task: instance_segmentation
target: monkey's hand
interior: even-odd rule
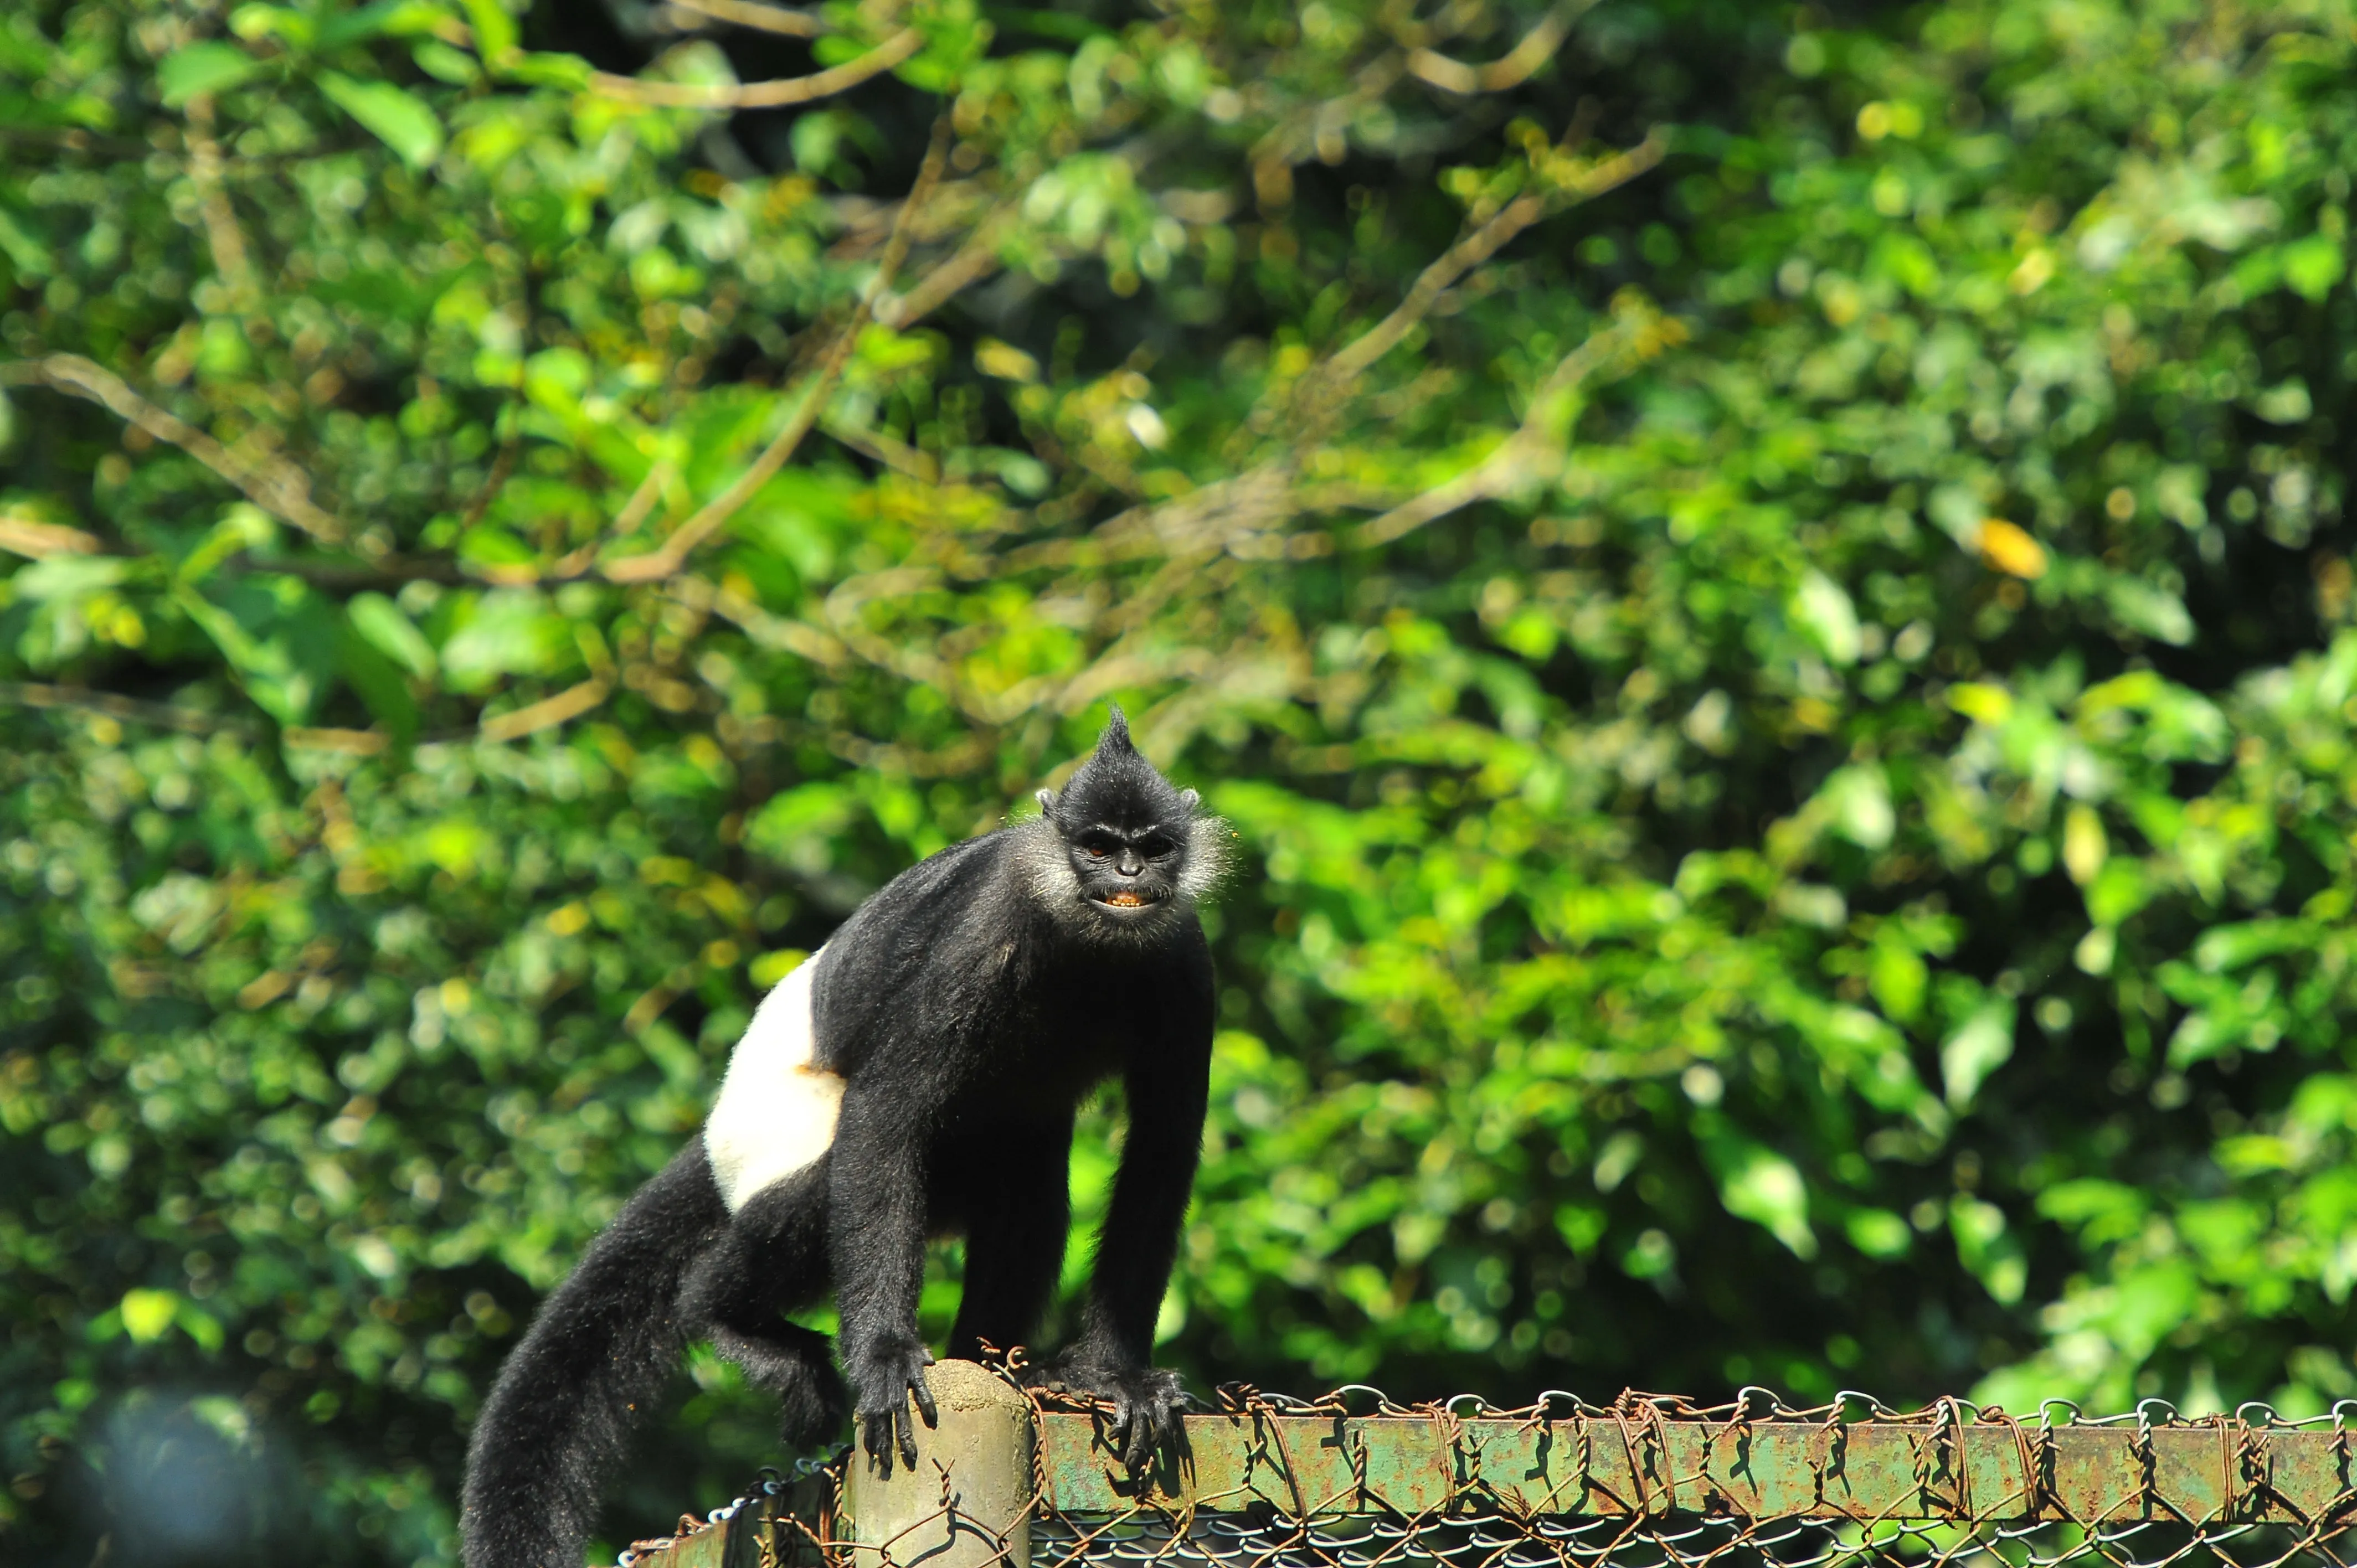
[[[866,1450],[886,1477],[891,1473],[893,1453],[897,1450],[902,1464],[913,1471],[918,1462],[914,1419],[909,1409],[911,1398],[928,1427],[938,1425],[938,1412],[922,1370],[935,1359],[923,1345],[910,1337],[889,1336],[872,1346],[850,1370]]]
[[[1189,1398],[1178,1372],[1148,1366],[1120,1367],[1075,1352],[1024,1373],[1025,1381],[1057,1391],[1092,1397],[1112,1404],[1112,1441],[1132,1469],[1143,1465],[1157,1449],[1183,1437],[1182,1417]]]

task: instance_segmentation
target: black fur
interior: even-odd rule
[[[811,1444],[841,1430],[845,1402],[822,1337],[780,1317],[835,1291],[843,1363],[875,1464],[916,1463],[910,1399],[932,1419],[916,1313],[928,1235],[961,1231],[967,1239],[965,1291],[948,1348],[958,1357],[1028,1342],[1054,1294],[1068,1226],[1068,1166],[1075,1106],[1103,1078],[1125,1079],[1130,1127],[1074,1343],[1034,1375],[1114,1402],[1119,1440],[1134,1463],[1169,1436],[1185,1395],[1175,1375],[1151,1367],[1152,1334],[1199,1155],[1212,1026],[1212,967],[1193,905],[1219,870],[1218,828],[1135,751],[1118,707],[1095,752],[1058,795],[1042,794],[1043,815],[943,850],[898,877],[854,913],[818,958],[812,999],[817,1064],[845,1079],[834,1143],[825,1155],[726,1213],[699,1137],[636,1196],[540,1313],[492,1389],[471,1443],[462,1523],[468,1568],[576,1568],[600,1487],[690,1338],[702,1335],[784,1402],[787,1441]]]

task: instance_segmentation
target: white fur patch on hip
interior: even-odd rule
[[[810,1165],[831,1147],[835,1133],[845,1080],[815,1065],[812,992],[819,955],[814,953],[781,980],[763,1000],[733,1052],[716,1102],[703,1130],[706,1153],[726,1207],[732,1214],[763,1188]]]

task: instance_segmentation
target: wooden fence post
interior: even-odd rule
[[[939,1427],[917,1426],[918,1463],[913,1472],[895,1459],[889,1477],[879,1475],[859,1433],[846,1464],[844,1503],[857,1568],[1029,1568],[1029,1509],[1034,1488],[1034,1429],[1031,1404],[1003,1379],[975,1363],[945,1359],[928,1369],[928,1382],[939,1413]]]

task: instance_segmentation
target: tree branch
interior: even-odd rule
[[[210,95],[198,95],[188,102],[186,112],[190,129],[188,170],[192,184],[196,187],[216,273],[240,311],[252,311],[260,299],[260,291],[238,220],[222,182],[222,161],[218,145],[212,137],[212,102]]]
[[[834,30],[824,20],[811,13],[748,0],[669,0],[675,8],[758,30],[793,37],[814,38]]]
[[[901,330],[922,319],[962,291],[999,270],[998,244],[1014,209],[1011,205],[993,212],[982,221],[954,252],[920,277],[907,293],[879,301],[876,315],[882,324]]]
[[[732,110],[780,107],[809,102],[845,91],[894,67],[916,54],[925,43],[924,34],[912,27],[893,35],[865,54],[845,64],[802,77],[744,84],[712,84],[651,81],[599,71],[592,76],[593,90],[604,95],[655,106]]]
[[[76,711],[199,735],[224,731],[245,733],[248,727],[237,718],[210,714],[175,704],[148,702],[84,688],[30,682],[0,682],[0,704],[42,709]]]
[[[599,536],[570,552],[547,567],[525,564],[484,567],[480,572],[484,580],[509,585],[525,585],[543,582],[569,581],[586,575],[601,548],[638,528],[679,478],[677,468],[668,457],[655,461],[619,513]]]
[[[624,584],[656,580],[676,572],[692,552],[719,529],[780,470],[818,418],[877,299],[888,289],[907,254],[914,215],[930,197],[946,163],[952,128],[950,117],[944,113],[936,123],[931,146],[888,242],[876,278],[831,346],[805,396],[775,438],[745,473],[674,532],[657,551],[608,563],[602,573],[609,581]]]
[[[1618,187],[1657,165],[1666,151],[1666,139],[1657,128],[1638,146],[1600,162],[1559,183],[1526,193],[1511,202],[1425,269],[1402,302],[1384,318],[1331,357],[1318,372],[1322,381],[1330,387],[1353,378],[1398,344],[1462,274],[1485,261],[1524,229],[1569,201],[1586,200]]]
[[[1469,470],[1422,493],[1361,525],[1351,539],[1354,547],[1370,548],[1387,543],[1469,504],[1506,495],[1526,484],[1551,479],[1561,472],[1568,435],[1564,399],[1587,379],[1629,349],[1646,358],[1684,337],[1679,324],[1658,317],[1648,306],[1623,311],[1615,325],[1590,336],[1560,360],[1534,394],[1522,424],[1495,452]]]
[[[511,741],[538,731],[558,725],[588,712],[602,703],[610,691],[611,682],[598,675],[520,709],[483,719],[478,729],[482,739],[496,742]]]
[[[1434,86],[1461,95],[1500,91],[1520,84],[1556,53],[1575,20],[1596,2],[1592,0],[1561,0],[1506,56],[1480,66],[1468,65],[1425,47],[1409,49],[1405,64],[1409,73]]]
[[[69,526],[48,523],[16,514],[0,513],[0,549],[35,560],[63,554],[92,554],[100,553],[103,545],[96,536]]]
[[[27,366],[31,375],[55,388],[100,404],[159,440],[181,449],[236,488],[257,506],[326,543],[340,543],[349,532],[342,521],[310,500],[308,477],[293,464],[281,459],[253,460],[231,450],[208,435],[145,400],[121,379],[83,356],[55,353]]]
[[[382,755],[391,746],[391,738],[384,731],[370,728],[287,726],[280,732],[283,744],[294,748],[333,751],[354,756]]]

